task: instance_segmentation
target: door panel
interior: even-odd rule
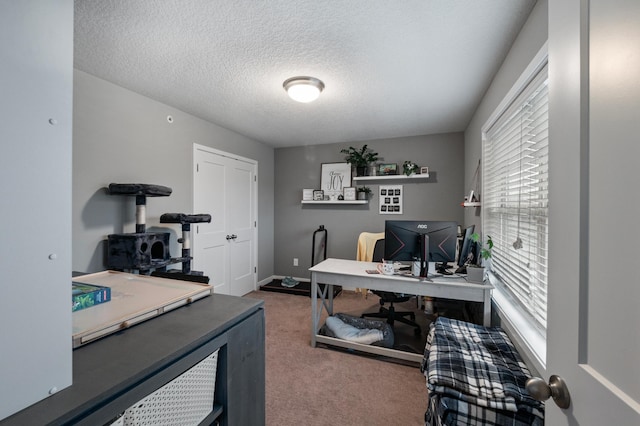
[[[622,261],[622,265],[632,265],[637,251],[639,233],[636,224],[640,210],[640,202],[637,196],[631,196],[623,185],[633,182],[640,183],[637,173],[637,163],[640,156],[640,146],[637,141],[637,126],[640,115],[640,7],[639,1],[603,0],[591,2],[590,16],[589,165],[589,204],[588,208],[589,238],[587,289],[589,318],[585,326],[587,344],[585,358],[591,368],[635,401],[640,401],[640,374],[629,374],[639,372],[637,357],[629,357],[631,353],[640,354],[640,320],[630,317],[629,313],[637,311],[637,302],[640,298],[640,286],[623,284],[630,278],[626,269],[614,267]],[[621,283],[614,286],[620,291],[612,291],[612,282]],[[612,185],[620,185],[619,190],[612,190]]]
[[[227,263],[225,247],[227,243],[225,230],[227,219],[220,189],[225,186],[225,164],[218,158],[201,151],[197,151],[196,168],[194,178],[194,194],[194,214],[210,214],[212,218],[210,223],[199,223],[196,227],[196,231],[193,235],[193,270],[204,271],[204,274],[210,277],[210,282],[216,293],[228,294],[229,290],[226,267]]]
[[[205,247],[201,250],[200,249],[195,257],[200,260],[200,266],[195,270],[203,271],[210,279],[209,284],[214,287],[214,293],[225,294],[229,294],[229,287],[226,278],[226,266],[228,262],[227,260],[226,247],[222,245]]]
[[[253,252],[252,240],[236,241],[231,242],[229,249],[229,254],[230,260],[229,264],[230,282],[230,294],[240,296],[248,293],[254,290],[254,270],[251,258],[248,254]]]
[[[255,174],[253,165],[235,160],[229,167],[229,184],[227,189],[230,216],[229,221],[229,229],[232,234],[237,236],[230,244],[229,276],[230,284],[230,294],[241,296],[255,289],[254,270],[255,260],[253,260],[255,219],[253,215],[253,197],[249,196],[252,192]]]
[[[230,165],[228,185],[227,188],[227,199],[229,211],[234,213],[229,218],[229,229],[233,230],[248,229],[253,229],[252,212],[252,198],[246,194],[251,194],[251,190],[253,183],[253,172],[250,164],[246,164],[237,162]]]
[[[550,122],[550,176],[554,177],[550,189],[550,262],[547,373],[564,377],[571,395],[571,407],[562,411],[550,399],[546,406],[546,423],[550,425],[640,425],[640,371],[636,361],[640,356],[640,323],[636,314],[640,291],[634,272],[630,273],[626,266],[634,264],[640,232],[635,224],[640,206],[635,187],[638,182],[637,169],[640,147],[637,142],[637,124],[640,120],[640,50],[640,4],[635,0],[593,0],[584,2],[549,2]]]

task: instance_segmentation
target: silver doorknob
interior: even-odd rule
[[[560,376],[552,375],[549,380],[549,385],[541,378],[535,377],[528,379],[525,386],[527,390],[533,398],[539,401],[545,401],[551,397],[552,397],[557,406],[563,409],[569,408],[570,404],[570,396],[568,388],[565,381]]]

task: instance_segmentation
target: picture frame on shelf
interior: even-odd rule
[[[356,188],[354,187],[347,187],[343,188],[343,193],[344,201],[355,201],[356,199]]]
[[[429,175],[429,167],[425,166],[424,166],[420,168],[420,174],[423,175]]]
[[[323,190],[325,196],[334,196],[336,197],[343,194],[343,189],[347,187],[351,187],[351,165],[345,162],[343,163],[321,163],[321,190]]]
[[[397,164],[393,163],[385,163],[383,164],[379,164],[378,169],[378,174],[383,176],[388,175],[396,175],[398,170],[398,168]]]
[[[309,201],[313,200],[313,189],[303,189],[303,201]]]
[[[324,191],[322,190],[314,190],[313,193],[313,200],[316,201],[323,201],[324,199]]]

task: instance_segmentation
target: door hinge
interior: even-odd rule
[[[199,172],[199,163],[196,163],[196,172]]]
[[[257,221],[254,221],[254,227],[257,227]]]
[[[254,267],[254,273],[257,273],[257,267]]]
[[[254,175],[254,182],[257,182],[257,175]]]

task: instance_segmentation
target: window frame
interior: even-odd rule
[[[537,325],[535,320],[522,310],[519,304],[501,282],[498,277],[489,271],[488,275],[490,281],[494,286],[492,301],[493,307],[500,320],[500,324],[508,333],[524,359],[542,375],[546,372],[546,333]],[[482,193],[485,193],[484,164],[486,164],[484,156],[484,149],[488,133],[492,127],[512,106],[514,102],[528,87],[548,64],[548,47],[545,43],[507,93],[487,120],[481,130],[482,136],[481,162],[483,166],[482,171]],[[485,229],[484,220],[484,214],[482,214],[483,229]]]

